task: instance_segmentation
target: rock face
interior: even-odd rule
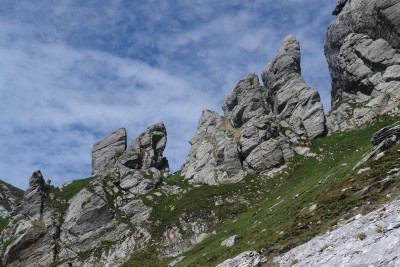
[[[295,140],[299,137],[306,138],[314,138],[325,134],[325,119],[319,95],[316,91],[307,86],[301,76],[300,69],[300,50],[299,43],[293,36],[289,36],[283,42],[275,58],[267,66],[262,75],[265,86],[260,85],[258,76],[253,73],[241,79],[223,104],[224,117],[210,110],[203,111],[197,130],[190,142],[192,146],[182,170],[184,177],[193,183],[202,183],[213,184],[237,182],[243,178],[246,173],[263,172],[283,165],[293,154],[291,147],[298,145]],[[289,135],[283,133],[283,128],[289,129]]]
[[[29,189],[25,192],[24,197],[22,204],[22,209],[21,213],[31,217],[37,218],[42,214],[43,210],[43,205],[44,197],[46,192],[45,181],[39,169],[33,173],[29,181]]]
[[[238,143],[240,131],[232,127],[227,119],[212,111],[208,110],[204,110],[198,124],[198,128],[195,134],[190,141],[191,147],[187,161],[182,169],[182,174],[190,181],[194,183],[199,183],[214,184],[238,181],[244,177]]]
[[[125,128],[120,128],[115,131],[103,139],[97,142],[93,145],[92,156],[92,175],[94,176],[96,175],[107,174],[107,172],[112,172],[116,170],[112,170],[116,164],[117,160],[122,154],[126,150],[127,144],[127,137]]]
[[[351,1],[339,1],[334,13],[337,17],[329,26],[325,42],[325,54],[327,58],[332,79],[332,109],[327,119],[327,125],[331,131],[351,129],[371,121],[376,115],[393,112],[397,114],[400,97],[400,81],[398,73],[400,66],[400,55],[398,51],[400,44],[400,3],[396,0],[388,0],[382,1],[374,0],[370,1],[358,0]]]
[[[267,261],[262,255],[255,251],[246,251],[231,259],[229,259],[218,265],[216,266],[219,267],[255,267],[260,266]]]
[[[268,92],[260,85],[258,76],[253,73],[245,77],[244,79],[240,80],[234,89],[228,96],[223,105],[224,114],[229,120],[233,128],[239,128],[252,119],[256,117],[257,118],[271,113],[270,98]]]
[[[93,145],[92,159],[93,173],[95,177],[72,196],[68,197],[70,190],[77,190],[74,185],[56,188],[46,183],[40,171],[34,172],[29,182],[29,188],[25,193],[21,204],[15,207],[11,213],[13,221],[0,233],[0,240],[8,240],[0,251],[4,264],[8,266],[49,266],[55,262],[69,262],[74,266],[116,266],[127,260],[131,253],[147,244],[151,236],[145,226],[150,216],[152,208],[145,205],[138,196],[150,192],[161,182],[162,176],[161,170],[168,172],[168,161],[162,156],[166,145],[167,135],[164,124],[159,123],[148,127],[127,149],[126,142],[126,130],[122,127]],[[94,257],[93,253],[99,249],[101,253]],[[82,253],[89,255],[82,258]]]
[[[108,175],[115,178],[120,183],[122,188],[136,194],[144,194],[154,189],[157,184],[161,182],[162,175],[160,171],[169,171],[168,160],[163,155],[167,140],[167,134],[166,129],[163,123],[158,123],[149,127],[144,131],[127,147],[126,142],[126,130],[123,128],[118,129],[103,139],[94,144],[92,154],[92,174],[103,177]]]
[[[393,136],[400,136],[400,121],[397,122],[384,128],[373,134],[371,141],[372,145],[376,146],[377,145],[386,139],[390,138]]]
[[[167,134],[166,129],[163,123],[158,123],[149,127],[143,132],[139,136],[138,138],[134,140],[130,146],[124,151],[119,159],[119,163],[128,168],[133,169],[140,169],[145,170],[149,169],[153,167],[159,170],[169,169],[167,158],[163,157],[163,152],[166,146],[167,140]]]
[[[400,266],[400,260],[398,256],[400,253],[400,220],[399,216],[400,208],[400,202],[396,201],[387,205],[383,208],[363,216],[359,215],[349,220],[347,224],[337,229],[314,238],[308,242],[287,252],[281,256],[274,259],[275,263],[281,266],[292,266],[296,267],[305,266],[385,266]]]
[[[14,210],[19,203],[23,196],[24,192],[21,190],[9,184],[2,181],[0,181],[0,217],[2,218],[6,218],[10,216],[12,211]]]
[[[263,81],[267,90],[269,91],[273,100],[273,104],[274,112],[280,121],[286,122],[295,133],[299,135],[304,135],[310,138],[314,138],[323,135],[325,131],[325,118],[322,105],[320,101],[320,97],[317,91],[311,88],[306,84],[301,76],[300,59],[300,46],[298,41],[293,36],[289,36],[284,39],[275,58],[267,65],[262,74]]]

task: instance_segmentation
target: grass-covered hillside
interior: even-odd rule
[[[379,117],[374,123],[359,129],[342,133],[335,133],[327,137],[311,140],[311,152],[315,153],[314,157],[295,156],[286,169],[272,178],[262,175],[250,175],[240,183],[214,186],[205,185],[194,187],[181,181],[177,175],[166,179],[166,183],[176,184],[186,189],[188,193],[173,197],[160,197],[145,204],[153,205],[152,220],[158,222],[153,229],[155,234],[153,245],[134,255],[124,266],[164,266],[175,258],[158,259],[157,248],[157,233],[161,233],[169,226],[174,224],[182,214],[192,213],[208,218],[210,213],[216,213],[220,221],[214,224],[216,228],[213,234],[184,254],[185,258],[175,266],[213,266],[246,250],[257,250],[269,257],[285,251],[338,224],[355,214],[368,212],[399,194],[400,178],[389,174],[391,170],[400,166],[400,145],[395,146],[388,150],[383,157],[375,161],[371,160],[355,170],[351,169],[373,148],[369,140],[375,131],[398,120],[398,117]],[[232,235],[237,235],[235,244],[231,247],[221,246],[221,242]],[[359,170],[369,165],[370,169],[358,174]]]

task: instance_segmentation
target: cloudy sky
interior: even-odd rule
[[[232,0],[162,0],[157,1],[117,0],[113,1],[43,0],[39,1],[21,0],[0,0],[0,178],[24,190],[33,171],[40,169],[46,179],[50,179],[57,185],[72,179],[88,177],[91,173],[91,151],[93,143],[119,127],[126,127],[129,143],[149,125],[161,121],[165,122],[168,133],[168,143],[165,153],[174,172],[184,163],[189,147],[188,140],[194,132],[203,109],[211,109],[221,113],[221,106],[226,97],[240,79],[250,72],[260,73],[276,52],[282,39],[290,33],[299,39],[302,50],[302,73],[308,84],[320,92],[325,110],[329,110],[330,96],[330,80],[323,51],[323,42],[327,26],[333,18],[331,13],[337,0],[256,0],[252,1]]]

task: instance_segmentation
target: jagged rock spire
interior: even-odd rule
[[[44,179],[40,170],[36,170],[32,175],[29,180],[29,187],[25,192],[23,201],[20,208],[21,209],[21,213],[27,215],[31,217],[36,218],[40,216],[43,210],[43,203],[46,192],[46,184]]]
[[[116,163],[119,156],[126,150],[127,144],[127,136],[125,128],[119,128],[101,140],[97,142],[93,145],[92,156],[92,175],[98,175],[113,169]]]
[[[307,85],[301,76],[300,57],[300,44],[294,36],[288,36],[283,41],[275,57],[266,67],[262,73],[263,82],[266,88],[271,94],[274,113],[277,117],[279,121],[285,122],[296,133],[310,138],[314,138],[325,134],[325,118],[323,109],[318,92]]]

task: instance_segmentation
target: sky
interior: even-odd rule
[[[149,0],[145,1],[131,0],[95,0],[89,1],[67,0],[43,0],[39,1],[23,0],[0,0],[0,179],[26,190],[30,175],[40,168],[45,179],[52,179],[52,184],[59,185],[70,180],[89,177],[91,173],[91,151],[94,143],[119,127],[127,128],[128,144],[150,125],[161,121],[165,123],[168,134],[168,142],[164,155],[168,158],[172,171],[178,171],[185,160],[190,148],[188,141],[195,131],[203,109],[209,109],[222,113],[221,105],[239,80],[248,74],[254,72],[260,75],[267,63],[272,60],[285,36],[292,34],[300,41],[303,77],[309,85],[319,91],[325,110],[328,111],[330,103],[330,78],[323,50],[323,45],[327,27],[334,18],[331,14],[337,0],[256,0],[252,1],[232,0]]]

